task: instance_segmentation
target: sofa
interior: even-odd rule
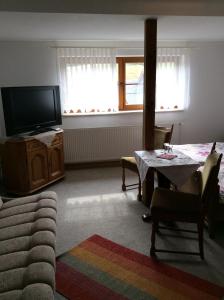
[[[56,194],[53,192],[43,192],[39,194],[8,200],[0,199],[0,300],[21,300],[19,299],[31,300],[54,299],[55,279],[55,247],[56,225]]]

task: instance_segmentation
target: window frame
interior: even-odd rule
[[[118,83],[119,103],[119,111],[126,111],[137,110],[141,110],[143,109],[143,105],[130,105],[126,104],[125,93],[126,89],[125,88],[126,85],[125,80],[126,75],[125,72],[125,64],[128,63],[136,63],[140,62],[144,63],[144,57],[142,56],[140,57],[118,57],[117,56],[116,61],[118,65]]]

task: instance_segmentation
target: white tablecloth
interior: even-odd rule
[[[184,153],[174,149],[171,153],[178,156],[170,160],[157,157],[165,151],[163,150],[141,151],[135,151],[134,153],[138,168],[140,176],[141,181],[143,182],[145,178],[149,168],[153,168],[158,170],[177,186],[177,187],[183,184],[189,177],[194,170],[197,170],[200,164]]]

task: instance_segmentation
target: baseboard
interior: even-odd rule
[[[107,161],[96,161],[90,162],[72,163],[65,163],[65,169],[68,170],[81,169],[96,168],[113,167],[117,167],[121,166],[120,160],[109,160]]]

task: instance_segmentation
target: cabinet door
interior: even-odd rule
[[[53,180],[64,176],[64,161],[63,144],[57,144],[59,145],[55,145],[49,148],[48,149],[48,154],[49,172],[49,181],[51,181]]]
[[[29,173],[27,162],[27,157],[25,143],[18,141],[20,142],[7,141],[4,146],[2,153],[2,169],[3,181],[6,188],[7,192],[22,194],[27,192],[30,188]]]
[[[46,147],[42,147],[42,148],[32,151],[28,153],[28,167],[29,171],[30,189],[33,189],[41,186],[47,183],[48,181],[48,169],[47,152]]]

